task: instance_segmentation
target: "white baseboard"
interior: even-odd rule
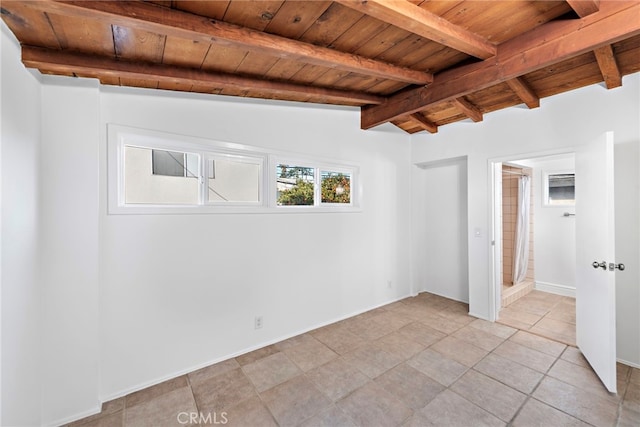
[[[536,281],[534,289],[542,291],[559,295],[571,297],[575,298],[576,294],[576,290],[575,287],[564,285],[545,282]]]
[[[617,362],[631,367],[634,368],[640,369],[640,364],[631,362],[621,359],[617,359]]]

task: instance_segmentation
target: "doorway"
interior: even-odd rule
[[[564,188],[568,196],[563,201],[561,195],[555,195],[564,189],[552,187],[549,192],[550,178],[563,174],[575,178],[575,157],[573,153],[565,153],[522,158],[505,159],[500,162],[493,162],[493,174],[494,274],[496,318],[499,322],[568,344],[576,345],[575,309],[575,209],[570,188]],[[528,180],[530,198],[524,203],[518,198],[522,193],[524,180]],[[516,277],[518,269],[514,267],[520,257],[520,277]],[[568,185],[568,181],[559,183],[551,179],[551,185]],[[528,215],[522,215],[525,207],[529,208]]]

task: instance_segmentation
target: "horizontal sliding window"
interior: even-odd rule
[[[149,204],[172,205],[197,204],[199,200],[199,182],[198,178],[200,173],[199,156],[193,153],[165,151],[126,145],[124,149],[124,195],[126,204]]]
[[[258,158],[242,157],[227,158],[223,157],[216,157],[208,160],[208,201],[212,203],[241,202],[259,203],[261,200],[261,189],[262,159]]]
[[[195,213],[308,212],[355,212],[359,206],[358,181],[358,170],[356,166],[303,156],[293,156],[280,152],[268,152],[243,145],[109,125],[108,130],[108,180],[109,214]]]

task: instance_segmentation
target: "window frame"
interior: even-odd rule
[[[107,211],[108,215],[127,214],[207,214],[313,212],[361,212],[360,201],[361,190],[359,179],[360,168],[357,164],[272,150],[260,149],[247,145],[135,128],[114,124],[107,124]],[[197,178],[199,187],[199,204],[125,204],[124,157],[125,146],[191,153],[199,155],[200,174]],[[212,201],[208,200],[209,160],[217,158],[259,164],[259,202],[237,202]],[[314,205],[284,206],[277,206],[276,165],[283,164],[308,167],[315,169],[314,184]],[[322,171],[351,174],[351,200],[350,204],[328,203],[321,203],[320,184]]]

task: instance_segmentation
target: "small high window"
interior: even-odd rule
[[[546,173],[544,182],[545,198],[545,205],[550,206],[570,206],[575,204],[575,173]]]

